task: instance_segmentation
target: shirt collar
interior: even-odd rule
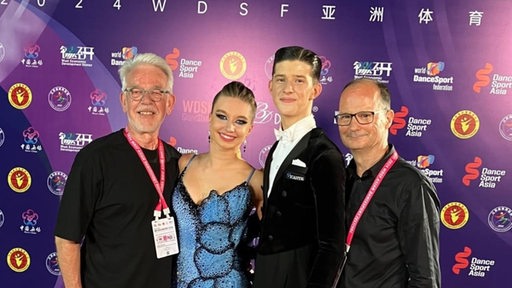
[[[274,129],[274,131],[277,141],[283,141],[292,143],[301,138],[310,131],[316,127],[316,122],[312,113],[304,118],[300,120],[288,128],[282,131],[282,128]]]
[[[395,150],[394,146],[391,144],[389,144],[387,153],[376,164],[367,170],[363,173],[361,179],[364,178],[373,178],[378,174],[380,170],[384,165],[388,158],[392,155]],[[354,160],[352,158],[352,160],[347,167],[347,171],[348,171],[350,177],[357,178],[355,179],[359,178],[357,175],[357,168]]]

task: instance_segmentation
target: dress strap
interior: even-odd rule
[[[254,174],[256,169],[253,167],[252,170],[247,179],[246,182],[249,183],[251,179]]]
[[[185,167],[181,173],[180,177],[181,176],[183,176],[188,168],[193,159],[198,155],[196,154],[192,154],[194,155],[190,158]]]

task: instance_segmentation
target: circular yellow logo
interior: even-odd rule
[[[26,85],[22,83],[17,83],[13,85],[9,88],[8,94],[9,102],[13,107],[21,110],[27,108],[30,104],[32,100],[32,93],[29,87]]]
[[[467,139],[472,137],[478,132],[480,123],[477,115],[473,112],[469,110],[461,110],[455,114],[452,118],[450,126],[453,134],[457,137],[461,139]]]
[[[469,219],[469,212],[466,206],[459,202],[451,202],[446,204],[441,211],[440,217],[442,222],[447,228],[452,229],[458,229],[462,227],[466,224]]]
[[[232,80],[236,80],[242,77],[246,71],[247,66],[246,61],[244,56],[238,52],[234,51],[230,51],[223,56],[220,61],[220,70],[223,76],[228,79]]]
[[[31,176],[29,172],[25,169],[21,167],[15,167],[9,172],[8,177],[8,183],[11,189],[15,191],[16,192],[21,193],[25,192],[30,188],[31,184]]]
[[[13,271],[18,272],[23,272],[27,270],[29,268],[30,264],[30,256],[27,251],[21,248],[14,248],[9,251],[9,252],[7,256],[7,263],[8,265]]]

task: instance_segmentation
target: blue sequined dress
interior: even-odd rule
[[[193,157],[180,176],[172,198],[172,204],[176,214],[179,239],[180,252],[177,257],[177,288],[218,287],[226,288],[231,287],[242,288],[249,287],[249,283],[244,273],[240,257],[237,253],[237,249],[245,231],[249,214],[251,210],[251,195],[249,190],[248,183],[253,174],[254,169],[250,174],[247,180],[230,190],[220,195],[213,189],[207,198],[199,204],[193,203],[182,179]]]

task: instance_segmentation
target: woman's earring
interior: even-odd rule
[[[246,152],[247,140],[244,140],[243,147],[243,152]]]
[[[210,143],[211,139],[210,135],[210,131],[208,131],[208,143]]]

